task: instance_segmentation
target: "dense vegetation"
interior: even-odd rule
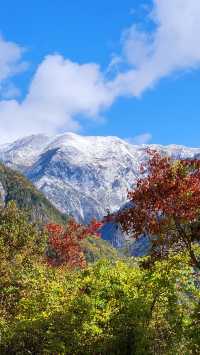
[[[95,221],[89,226],[82,226],[71,220],[66,225],[50,224],[40,231],[13,202],[0,210],[0,354],[70,354],[85,355],[106,354],[142,355],[161,354],[165,355],[184,354],[200,354],[200,312],[199,265],[200,251],[198,235],[198,226],[199,212],[198,201],[200,190],[197,177],[199,169],[196,163],[179,163],[154,155],[148,163],[154,165],[158,163],[155,176],[150,169],[149,175],[139,182],[134,192],[135,209],[145,206],[136,220],[131,218],[136,211],[130,208],[118,216],[124,229],[131,231],[138,239],[142,230],[152,232],[152,252],[148,257],[120,259],[116,254],[108,253],[108,258],[97,260],[95,255],[89,254],[88,263],[83,248],[87,243],[94,244],[97,250],[102,241],[97,233],[98,225]],[[168,184],[161,184],[166,174],[160,179],[164,165],[168,170]],[[165,187],[165,201],[158,206],[159,197]],[[188,243],[183,239],[182,230],[187,233]],[[187,204],[187,209],[181,204],[182,198]],[[176,186],[177,174],[180,180]],[[143,200],[139,193],[143,190]],[[178,203],[181,208],[177,214]],[[174,224],[174,215],[178,224]],[[182,187],[178,194],[178,186]]]

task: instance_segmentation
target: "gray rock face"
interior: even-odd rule
[[[127,235],[127,239],[126,237],[122,230],[120,225],[116,223],[111,222],[107,222],[109,223],[104,224],[100,230],[100,233],[103,239],[109,242],[113,247],[118,248],[126,248],[128,239],[129,239]]]
[[[123,249],[127,254],[128,255],[136,257],[147,256],[150,250],[151,246],[150,239],[146,236],[142,236],[137,240],[131,238],[131,236],[126,235],[122,230],[120,225],[116,223],[112,223],[110,222],[108,223],[107,223],[102,227],[100,231],[102,239],[106,240],[107,241],[114,247],[118,249]]]
[[[127,190],[131,189],[140,175],[140,165],[147,157],[146,150],[147,146],[138,146],[132,145],[116,137],[87,137],[81,136],[71,133],[67,133],[53,137],[47,137],[43,135],[35,135],[18,140],[13,143],[0,146],[0,158],[5,164],[21,171],[34,183],[59,210],[73,216],[78,220],[82,222],[87,222],[94,217],[98,219],[103,217],[108,210],[112,212],[117,211],[127,200]],[[200,149],[190,148],[175,145],[166,147],[150,145],[150,147],[169,154],[179,158],[193,158],[200,154]]]
[[[148,255],[149,252],[151,248],[151,244],[150,239],[146,236],[144,235],[137,239],[135,239],[130,235],[124,232],[122,229],[120,224],[115,222],[106,222],[101,228],[99,232],[100,232],[102,239],[103,239],[107,241],[114,247],[118,249],[123,249],[123,250],[126,254],[131,256],[138,257]],[[123,210],[132,206],[134,206],[129,202],[122,206],[120,210]]]

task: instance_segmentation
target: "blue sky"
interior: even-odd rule
[[[43,132],[47,134],[54,134],[70,130],[90,135],[115,135],[129,140],[135,143],[182,144],[190,146],[200,146],[200,106],[199,102],[200,82],[200,5],[199,0],[162,0],[146,1],[126,0],[122,1],[62,0],[52,1],[40,0],[9,0],[1,2],[0,21],[0,133],[3,142],[28,134]]]

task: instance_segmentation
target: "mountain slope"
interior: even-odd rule
[[[124,251],[122,250],[118,250],[109,243],[101,238],[97,237],[88,237],[81,242],[81,245],[86,258],[87,262],[94,262],[102,258],[106,258],[110,260],[119,260],[119,259],[124,257],[125,255]]]
[[[149,147],[179,158],[184,158],[188,157],[193,158],[200,155],[200,149],[190,148],[172,145],[167,147],[159,146],[140,146],[132,145],[116,137],[85,137],[71,133],[67,133],[53,137],[48,137],[41,135],[37,135],[18,140],[13,143],[0,146],[0,159],[8,166],[13,167],[24,173],[35,185],[54,205],[58,209],[62,212],[73,216],[79,221],[88,223],[93,217],[100,219],[106,214],[108,209],[112,212],[118,210],[127,200],[127,190],[131,189],[140,175],[140,165],[147,157],[146,148]]]
[[[14,200],[19,208],[26,210],[30,216],[32,220],[42,222],[40,223],[45,223],[49,221],[53,221],[59,223],[64,223],[67,217],[62,214],[47,200],[43,194],[36,189],[32,183],[28,181],[25,177],[0,163],[0,195],[2,204],[6,205],[9,201]]]

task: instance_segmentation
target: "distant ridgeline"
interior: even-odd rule
[[[0,163],[0,199],[2,205],[7,205],[9,201],[15,201],[17,206],[21,209],[25,210],[28,214],[33,222],[38,222],[43,224],[50,221],[63,224],[67,221],[67,217],[56,209],[45,197],[42,193],[38,191],[32,183],[27,180],[24,176],[17,172],[7,167]]]

